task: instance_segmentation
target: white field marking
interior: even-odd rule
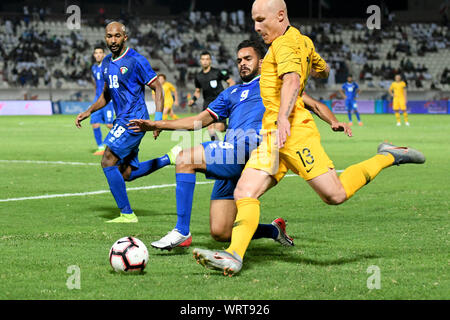
[[[0,163],[18,163],[35,164],[39,164],[60,165],[69,165],[88,166],[100,166],[100,162],[96,163],[73,162],[57,161],[51,161],[31,160],[0,160]]]
[[[98,191],[75,193],[55,194],[48,195],[48,194],[44,195],[27,197],[14,198],[0,199],[0,202],[9,202],[18,201],[33,200],[46,199],[68,197],[85,196],[103,194],[110,193],[110,190],[98,190]],[[160,185],[155,185],[139,187],[135,187],[127,188],[127,191],[134,191],[143,190],[158,189],[163,188],[176,187],[176,184],[164,184]],[[196,182],[196,185],[200,185],[211,184],[215,181],[206,181],[204,182]],[[292,174],[288,174],[284,177],[295,177],[298,175]],[[337,172],[341,172],[344,170],[337,170]]]
[[[100,167],[101,164],[100,161],[97,163],[74,162],[58,161],[53,161],[33,160],[0,160],[0,163],[15,163],[30,164],[34,164],[55,165],[63,165],[84,166],[96,166]],[[162,168],[161,169],[169,168],[174,166],[169,165]]]
[[[75,193],[55,194],[26,197],[4,199],[0,199],[0,202],[7,202],[18,201],[31,200],[46,199],[57,198],[68,197],[85,196],[103,194],[112,192],[109,190],[98,190],[98,191]],[[127,188],[127,191],[147,190],[152,189],[158,189],[163,188],[176,187],[176,184],[164,184],[160,185],[153,185],[149,186],[137,187]],[[208,181],[204,182],[196,182],[196,186],[197,185],[211,184],[215,182],[212,181]]]

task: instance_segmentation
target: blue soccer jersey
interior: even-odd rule
[[[223,91],[214,101],[210,103],[206,110],[217,120],[229,119],[228,128],[223,141],[238,147],[244,144],[248,147],[257,146],[260,141],[260,132],[262,123],[262,119],[265,109],[260,94],[260,87],[259,85],[260,75],[249,82],[230,87]],[[246,152],[252,152],[247,149]]]
[[[114,119],[114,113],[113,102],[111,101],[103,108],[95,112],[91,116],[90,123],[92,124],[96,123],[105,124],[112,124]],[[94,100],[93,102],[97,101],[101,95],[103,91],[105,82],[103,77],[102,66],[102,62],[100,65],[94,64],[91,68],[92,77],[93,77],[95,81],[95,87],[96,91]]]
[[[95,97],[94,101],[96,101],[101,95],[103,91],[104,87],[104,82],[102,70],[102,64],[98,65],[99,64],[94,64],[91,68],[92,75],[95,81],[95,86],[96,90]]]
[[[112,101],[113,99],[116,118],[122,123],[126,123],[132,119],[150,119],[145,102],[145,86],[150,84],[157,79],[157,75],[146,58],[139,54],[134,50],[130,48],[126,48],[122,55],[113,60],[111,53],[105,57],[102,63],[104,81],[110,94]]]
[[[356,98],[358,89],[359,89],[359,86],[354,82],[348,83],[350,82],[347,82],[342,85],[342,88],[346,96],[346,100],[353,100]]]

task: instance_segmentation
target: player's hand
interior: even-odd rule
[[[153,136],[155,140],[157,139],[161,131],[162,130],[154,130],[153,132]]]
[[[77,128],[81,128],[81,122],[90,116],[92,114],[88,111],[83,112],[79,113],[75,121],[75,124]]]
[[[336,132],[341,131],[343,131],[348,137],[352,137],[352,131],[350,127],[347,123],[341,122],[333,122],[331,125],[332,130]]]
[[[155,121],[140,119],[131,119],[127,125],[129,129],[135,132],[153,131],[156,130],[156,125]]]
[[[291,126],[289,121],[288,118],[284,117],[278,117],[277,121],[278,133],[278,146],[280,150],[284,145],[286,141],[288,136],[291,134],[290,129]]]
[[[189,100],[188,105],[188,106],[192,106],[194,104],[194,100],[193,99]]]

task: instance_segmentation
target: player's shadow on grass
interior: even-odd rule
[[[379,256],[374,254],[354,254],[346,256],[335,258],[314,259],[302,256],[295,252],[289,252],[290,247],[284,252],[280,252],[277,250],[271,250],[267,248],[254,248],[248,250],[249,260],[251,259],[252,263],[260,264],[267,263],[267,260],[274,260],[297,264],[315,265],[320,266],[342,265],[355,262],[364,260],[369,259],[379,258]]]
[[[113,219],[118,217],[119,215],[117,207],[109,206],[111,207],[104,206],[101,206],[97,207],[92,207],[93,211],[101,213],[98,216],[108,220]],[[139,217],[150,216],[171,215],[175,215],[176,217],[176,213],[169,212],[163,213],[159,211],[154,211],[147,209],[137,209],[135,214]]]

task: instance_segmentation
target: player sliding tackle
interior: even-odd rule
[[[188,247],[191,243],[190,222],[193,198],[197,172],[204,173],[208,179],[216,179],[211,196],[210,209],[210,231],[213,238],[219,241],[229,241],[236,213],[236,208],[233,196],[234,189],[251,151],[256,147],[260,139],[259,132],[261,125],[261,120],[265,109],[260,96],[259,84],[260,66],[265,51],[260,43],[246,40],[239,44],[237,51],[237,63],[243,84],[231,86],[225,90],[202,112],[195,116],[171,121],[130,120],[129,128],[136,132],[158,130],[193,130],[207,127],[216,121],[229,119],[229,126],[223,142],[217,141],[209,141],[188,149],[182,150],[176,160],[176,185],[177,221],[175,228],[160,240],[150,244],[156,248],[170,250],[175,247]],[[293,246],[293,240],[285,233],[285,222],[281,217],[268,224],[259,224],[253,238],[271,238],[286,246]]]
[[[105,107],[109,101],[113,99],[116,118],[114,122],[114,126],[105,139],[106,148],[102,159],[101,164],[112,194],[120,211],[120,217],[107,222],[121,223],[138,222],[138,218],[134,213],[129,202],[126,189],[125,181],[130,181],[146,175],[162,167],[171,163],[170,154],[157,159],[139,163],[138,157],[139,145],[145,133],[136,133],[126,128],[129,119],[150,119],[144,97],[146,85],[155,90],[156,119],[160,120],[162,115],[164,99],[160,82],[156,81],[157,76],[146,59],[134,50],[125,46],[128,37],[124,25],[117,22],[111,22],[105,27],[105,40],[111,52],[102,62],[102,70],[105,81],[103,91],[97,101],[91,105],[88,109],[77,116],[75,123],[77,127],[81,129],[81,122],[96,111]],[[154,138],[158,136],[159,132],[155,131]]]
[[[261,96],[266,110],[262,122],[263,139],[260,145],[252,153],[234,191],[237,209],[236,219],[232,232],[230,246],[224,251],[215,251],[200,249],[193,249],[195,259],[203,265],[221,270],[225,275],[233,275],[241,270],[245,253],[258,225],[260,214],[260,203],[258,198],[280,181],[289,170],[304,178],[325,203],[332,205],[341,204],[353,196],[358,190],[376,177],[381,170],[394,164],[413,163],[424,163],[424,155],[414,149],[399,147],[385,143],[379,145],[377,155],[360,163],[350,166],[338,177],[332,161],[328,157],[320,143],[320,135],[311,115],[305,108],[301,97],[309,75],[324,78],[328,77],[329,69],[325,61],[316,53],[312,41],[290,25],[285,2],[281,0],[256,0],[252,7],[252,17],[256,30],[270,47],[261,67]]]

